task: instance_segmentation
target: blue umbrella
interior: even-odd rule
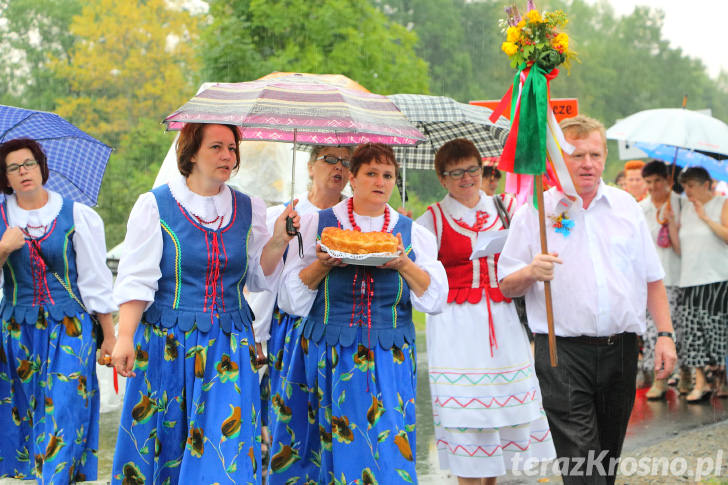
[[[49,170],[49,178],[45,186],[75,201],[91,206],[96,206],[99,190],[112,148],[97,140],[54,113],[30,110],[8,106],[0,105],[0,143],[19,138],[32,138],[42,146],[47,158]]]
[[[675,161],[677,165],[685,167],[700,166],[706,169],[712,177],[717,180],[728,181],[728,159],[724,160],[718,160],[712,157],[699,152],[664,144],[648,143],[636,142],[634,145],[651,157],[671,163]],[[677,159],[676,156],[676,148],[677,150]]]

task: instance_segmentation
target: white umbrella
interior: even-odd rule
[[[606,131],[607,138],[625,141],[662,144],[728,156],[728,124],[718,119],[699,112],[677,108],[671,109],[655,109],[640,111],[618,122]]]

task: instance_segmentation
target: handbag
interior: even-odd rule
[[[525,297],[513,297],[511,299],[516,309],[519,320],[526,330],[530,340],[532,340],[531,332],[528,324]],[[493,199],[497,210],[498,216],[502,223],[504,228],[508,229],[510,225],[510,217],[499,195],[494,195]]]
[[[672,245],[670,238],[669,232],[669,228],[667,223],[661,225],[658,231],[656,243],[658,247],[663,248],[670,248]]]

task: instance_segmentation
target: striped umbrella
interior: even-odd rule
[[[40,144],[46,156],[50,175],[45,186],[75,201],[91,206],[96,206],[99,190],[112,148],[97,140],[56,114],[48,112],[30,110],[8,106],[0,105],[0,143],[19,138],[32,138]]]
[[[201,92],[164,120],[169,130],[178,130],[185,123],[222,123],[240,126],[243,140],[291,142],[313,145],[355,145],[369,142],[400,146],[414,145],[424,140],[425,136],[413,126],[388,98],[380,95],[347,88],[327,82],[317,77],[303,74],[290,75],[239,83],[219,83]]]
[[[457,102],[450,97],[407,94],[396,94],[389,97],[399,109],[428,138],[425,142],[414,147],[395,147],[397,158],[406,168],[419,169],[434,169],[434,159],[436,151],[445,143],[456,138],[466,138],[474,143],[483,157],[499,157],[510,129],[510,123],[502,116],[495,124],[488,119],[492,111],[486,108]]]

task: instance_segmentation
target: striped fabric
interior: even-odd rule
[[[75,201],[95,207],[102,180],[112,149],[84,132],[54,113],[36,111],[0,105],[0,143],[19,138],[31,138],[40,143],[46,155],[49,169],[49,178],[45,186]]]
[[[240,83],[219,83],[201,92],[164,120],[169,130],[179,130],[186,122],[207,123],[221,123],[241,126],[242,139],[249,140],[292,142],[296,128],[296,143],[324,145],[353,145],[370,142],[375,142],[398,146],[414,145],[426,139],[385,96],[341,87],[304,74],[296,74],[291,76],[272,78]]]
[[[434,159],[436,151],[446,142],[456,138],[467,138],[475,144],[482,157],[499,157],[510,129],[510,123],[502,116],[495,125],[488,119],[492,111],[483,107],[460,103],[448,97],[406,94],[389,95],[389,97],[401,112],[421,131],[427,136],[427,141],[415,147],[397,147],[395,151],[398,161],[408,168],[419,169],[434,169]]]

